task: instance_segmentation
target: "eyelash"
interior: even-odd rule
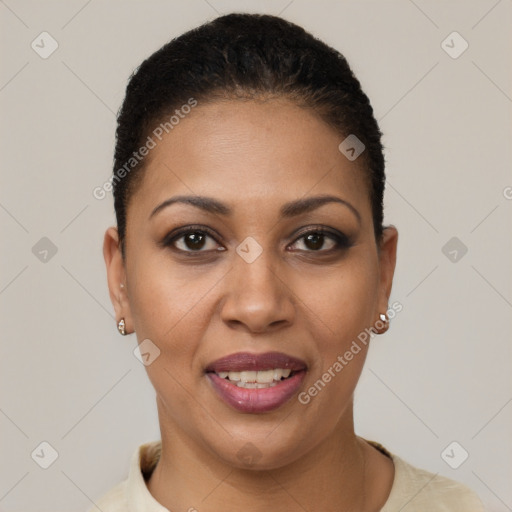
[[[293,245],[310,234],[322,235],[334,241],[336,245],[332,248],[327,250],[299,250],[299,252],[330,254],[337,251],[341,251],[349,248],[354,244],[347,236],[340,232],[336,233],[321,226],[315,226],[299,233],[291,245]],[[211,251],[200,250],[196,251],[179,249],[174,246],[174,243],[188,234],[198,234],[207,235],[213,239],[218,244],[215,233],[205,226],[198,225],[196,226],[192,225],[181,229],[174,233],[168,233],[160,244],[164,247],[168,247],[176,251],[189,257],[194,257],[203,253],[207,253]]]

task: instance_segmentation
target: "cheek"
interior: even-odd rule
[[[374,276],[355,267],[351,267],[345,271],[340,271],[337,276],[325,281],[326,285],[321,292],[309,296],[309,303],[313,312],[308,319],[310,332],[315,344],[315,359],[310,369],[304,390],[298,397],[299,402],[303,407],[304,418],[324,418],[323,424],[317,426],[322,435],[327,435],[339,422],[346,411],[359,380],[366,358],[370,336],[365,330],[371,326],[376,298],[376,286]]]
[[[210,320],[211,300],[214,294],[207,294],[209,290],[213,291],[215,285],[222,273],[214,271],[193,274],[190,270],[159,256],[146,256],[144,264],[137,265],[135,261],[131,269],[130,296],[130,307],[138,342],[148,339],[158,347],[159,355],[146,369],[148,376],[168,415],[180,423],[184,423],[191,409],[191,399],[190,390],[194,389],[197,370],[197,354]],[[142,256],[139,261],[144,261]]]
[[[302,292],[306,305],[307,317],[304,321],[314,341],[316,356],[307,380],[307,386],[302,402],[309,414],[330,418],[329,424],[338,420],[353,393],[359,379],[366,358],[370,336],[366,330],[373,324],[378,287],[378,274],[376,264],[370,250],[366,250],[352,255],[333,271],[316,280],[316,286],[307,288],[304,279]]]
[[[204,311],[208,308],[209,295],[223,274],[222,269],[217,267],[200,266],[177,264],[164,251],[156,253],[150,251],[133,259],[129,272],[130,286],[130,309],[133,317],[135,329],[139,337],[153,339],[180,352],[181,345],[188,347],[193,346],[199,332],[204,329],[204,324],[208,319]]]
[[[302,278],[300,295],[310,316],[310,321],[317,323],[318,331],[324,339],[324,346],[340,350],[353,339],[357,338],[358,334],[373,323],[378,294],[378,282],[377,271],[371,257],[361,257],[356,254],[341,265],[329,272],[325,272],[318,279]]]

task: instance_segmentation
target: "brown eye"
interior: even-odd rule
[[[202,233],[198,232],[194,232],[182,236],[181,239],[183,242],[183,244],[187,249],[196,250],[202,249],[205,245],[206,236]]]
[[[301,241],[303,248],[299,247],[296,249],[308,252],[328,252],[348,248],[351,244],[347,237],[341,233],[337,234],[326,230],[322,228],[308,231],[304,233],[298,238],[296,240],[293,245],[297,245]]]
[[[303,240],[303,245],[308,249],[314,251],[318,251],[325,248],[324,246],[327,238],[323,233],[310,233],[300,238]],[[326,247],[328,251],[330,249],[337,244],[330,239],[330,247]]]
[[[165,237],[162,243],[163,247],[171,247],[179,251],[189,253],[198,253],[212,251],[216,250],[219,244],[217,243],[213,234],[212,234],[204,228],[200,229],[194,229],[189,227],[176,233],[171,233]]]

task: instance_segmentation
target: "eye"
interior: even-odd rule
[[[193,255],[198,253],[227,250],[216,241],[216,236],[210,229],[203,226],[188,226],[176,232],[172,232],[167,235],[161,243],[162,247],[170,247],[181,253]],[[314,252],[327,253],[345,249],[352,245],[347,236],[340,232],[336,232],[328,230],[321,226],[302,233],[295,241],[291,247],[299,245],[296,250],[307,252]],[[299,241],[304,246],[300,247]]]
[[[199,227],[190,226],[177,232],[168,234],[162,242],[162,245],[166,247],[171,247],[181,252],[190,253],[194,253],[214,251],[218,245],[216,241],[215,236],[210,230],[203,226]],[[216,250],[226,250],[222,248]]]
[[[349,240],[344,234],[331,232],[322,227],[319,227],[302,233],[296,240],[293,245],[297,244],[300,240],[305,249],[300,248],[297,250],[303,250],[307,252],[331,252],[331,251],[344,249],[350,247],[351,244]],[[327,240],[327,249],[325,246]]]

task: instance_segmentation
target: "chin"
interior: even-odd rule
[[[218,437],[214,439],[204,439],[204,443],[226,464],[235,468],[253,470],[271,470],[281,468],[294,462],[311,448],[310,444],[311,436],[311,430],[298,425],[293,426],[283,421],[276,429],[276,421],[270,423],[266,426],[254,424],[251,420],[252,425],[240,425],[236,429],[226,428],[232,435],[225,433],[221,442]],[[291,437],[290,432],[299,430],[303,430],[303,436],[297,432],[297,437]]]

